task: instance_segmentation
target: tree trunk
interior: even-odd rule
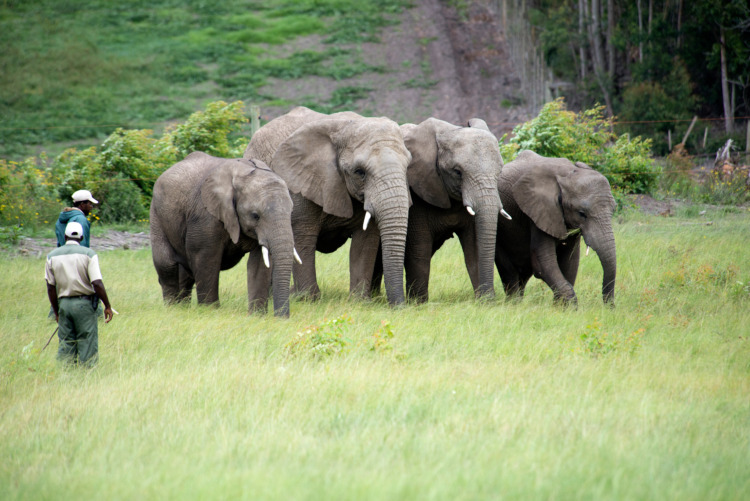
[[[612,103],[605,71],[601,44],[600,7],[599,0],[591,0],[591,19],[589,25],[589,36],[593,54],[594,70],[597,82],[603,94],[607,111],[610,117],[614,115]]]
[[[586,0],[579,0],[579,31],[580,43],[579,47],[580,67],[580,74],[582,82],[586,77],[586,59],[584,41],[586,38],[586,28],[585,24],[586,16]]]
[[[724,111],[725,131],[728,134],[732,132],[733,128],[733,110],[731,106],[728,82],[727,65],[725,45],[725,32],[724,27],[720,27],[720,49],[721,71],[721,82],[723,102]]]
[[[608,59],[607,71],[609,72],[610,80],[612,80],[615,74],[615,53],[613,40],[614,38],[615,23],[614,0],[607,0],[607,26],[606,47]]]
[[[642,19],[641,0],[638,0],[637,3],[638,26],[639,34],[639,62],[643,63],[643,26]]]

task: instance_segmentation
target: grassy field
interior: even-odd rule
[[[105,283],[119,316],[100,329],[100,363],[92,371],[63,369],[54,360],[57,341],[40,351],[55,326],[47,320],[42,258],[3,259],[0,328],[0,499],[7,499],[577,499],[748,499],[750,495],[750,249],[750,219],[746,211],[693,217],[660,218],[637,215],[620,216],[615,223],[619,263],[616,309],[601,305],[601,271],[594,253],[583,259],[577,285],[579,309],[553,307],[549,289],[533,279],[522,302],[474,302],[455,238],[435,256],[430,304],[390,310],[379,298],[368,304],[347,299],[346,249],[318,258],[324,300],[314,304],[294,301],[290,319],[247,316],[243,266],[222,274],[220,308],[164,307],[148,250],[101,252]]]

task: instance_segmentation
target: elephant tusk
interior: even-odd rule
[[[368,226],[369,222],[371,218],[371,214],[368,210],[365,215],[363,226],[363,230],[366,230]]]
[[[512,220],[512,218],[509,213],[508,213],[503,209],[501,209],[500,212],[500,214],[504,217],[509,220]]]
[[[269,256],[269,252],[267,248],[268,247],[262,246],[262,254],[265,266],[268,268],[270,268]]]
[[[467,211],[471,216],[475,216],[475,213],[471,206],[466,206]]]
[[[295,247],[294,250],[294,257],[298,264],[302,264],[302,261]]]
[[[588,256],[589,254],[590,248],[588,245],[586,251],[585,255]]]

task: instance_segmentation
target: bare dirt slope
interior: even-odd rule
[[[308,98],[327,100],[336,88],[348,86],[366,86],[373,89],[369,97],[352,103],[351,110],[370,116],[387,116],[400,123],[418,123],[431,116],[459,125],[467,123],[471,117],[483,118],[498,138],[518,124],[534,116],[539,111],[511,105],[524,94],[508,59],[504,33],[490,1],[471,1],[459,12],[442,0],[417,0],[412,7],[401,15],[399,24],[385,28],[380,35],[381,42],[361,44],[362,57],[367,63],[388,68],[385,73],[371,73],[339,81],[323,78],[308,78],[290,81],[276,80],[269,83],[268,92],[291,103],[303,102]],[[287,112],[290,107],[263,108],[261,115],[265,121]],[[320,37],[308,37],[295,43],[310,49],[322,48]]]

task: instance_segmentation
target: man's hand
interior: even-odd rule
[[[105,319],[105,323],[109,323],[113,318],[113,311],[111,307],[105,307],[104,312]]]

